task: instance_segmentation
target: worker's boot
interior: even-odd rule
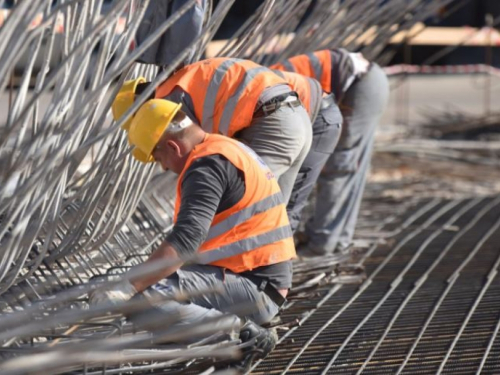
[[[257,360],[265,358],[274,348],[276,345],[278,340],[278,336],[275,329],[266,329],[258,325],[251,321],[247,321],[240,329],[240,339],[242,342],[242,360],[239,362],[234,364],[232,367],[237,369],[243,373],[248,372],[253,362]]]

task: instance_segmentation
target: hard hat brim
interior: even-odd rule
[[[150,163],[155,162],[155,159],[151,156],[153,155],[148,155],[143,152],[138,148],[137,147],[132,150],[132,156],[138,161],[142,163]]]

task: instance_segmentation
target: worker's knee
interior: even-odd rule
[[[279,313],[279,307],[272,301],[266,297],[265,300],[265,305],[261,307],[253,313],[245,317],[250,319],[259,325],[270,323],[274,317]]]
[[[173,274],[172,277],[161,280],[157,283],[148,288],[138,295],[142,295],[142,298],[150,304],[157,307],[161,305],[164,312],[171,312],[177,309],[175,298],[180,292],[179,287],[179,282],[177,274]]]
[[[344,176],[355,173],[358,168],[358,161],[359,157],[357,148],[352,148],[354,149],[338,150],[329,158],[322,171],[322,176],[331,176],[333,177]]]

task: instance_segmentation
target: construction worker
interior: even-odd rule
[[[272,66],[273,69],[295,72],[318,80],[324,92],[333,94],[341,110],[344,122],[340,139],[333,153],[329,158],[318,180],[318,189],[315,209],[312,218],[307,222],[305,234],[302,238],[303,244],[300,249],[303,255],[320,255],[346,251],[351,245],[371,157],[376,126],[387,104],[389,91],[387,77],[377,64],[368,62],[360,53],[351,53],[343,49],[330,49],[296,56]]]
[[[128,135],[134,157],[143,162],[157,161],[166,170],[179,174],[175,207],[174,227],[163,243],[155,250],[145,264],[151,264],[163,260],[171,260],[177,264],[157,272],[94,291],[90,297],[91,303],[126,301],[140,292],[150,301],[159,295],[172,297],[181,290],[191,296],[188,304],[170,300],[156,306],[169,317],[178,316],[178,320],[168,327],[174,331],[206,322],[217,324],[217,319],[230,320],[232,329],[238,332],[242,341],[256,341],[253,345],[245,349],[246,355],[240,365],[247,369],[250,354],[260,349],[263,357],[270,352],[276,343],[277,337],[274,331],[263,328],[259,325],[268,322],[275,316],[284,302],[291,284],[292,270],[291,259],[295,258],[295,249],[286,211],[286,206],[276,179],[264,162],[248,146],[224,136],[207,133],[180,110],[181,105],[161,99],[152,99],[142,105],[130,125]],[[255,304],[255,310],[232,313],[237,307],[251,303]],[[221,292],[200,295],[200,291],[219,287]],[[183,261],[194,258],[196,263],[180,267]],[[185,341],[194,341],[200,337],[189,337]]]
[[[281,75],[288,83],[292,89],[298,93],[299,98],[309,114],[312,124],[313,135],[311,148],[300,168],[287,205],[287,211],[293,233],[298,229],[303,209],[307,205],[308,199],[326,162],[334,150],[341,133],[342,116],[332,94],[325,94],[322,90],[321,85],[316,79],[295,73],[275,70],[276,74]]]
[[[183,111],[195,122],[199,124],[208,133],[220,134],[239,139],[249,145],[264,161],[276,176],[286,201],[288,201],[299,170],[310,148],[312,135],[311,123],[307,113],[297,96],[284,79],[277,75],[269,69],[247,60],[227,58],[213,58],[191,64],[176,72],[156,89],[155,97],[166,99],[182,104]],[[147,84],[140,78],[126,84],[117,97],[113,106],[114,119],[120,118],[131,104],[130,97],[143,91]]]

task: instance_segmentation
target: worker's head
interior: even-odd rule
[[[200,127],[194,124],[184,112],[179,109],[181,105],[162,99],[154,99],[148,101],[139,109],[130,126],[129,133],[129,143],[134,146],[133,154],[136,159],[143,162],[151,162],[156,161],[160,163],[164,170],[170,169],[175,173],[180,173],[183,169],[190,153],[196,145],[203,141],[205,133]]]

